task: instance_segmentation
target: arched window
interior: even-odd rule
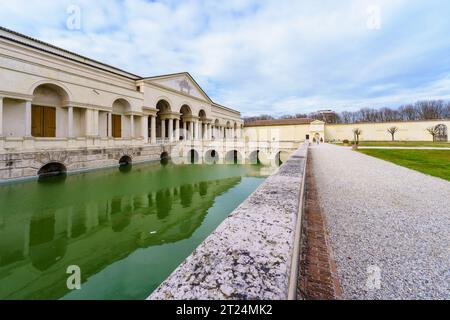
[[[57,110],[61,113],[64,102],[68,100],[68,96],[65,90],[58,86],[53,84],[42,84],[35,89],[33,93],[32,110],[32,125],[31,132],[34,137],[57,137],[57,129],[56,116]]]
[[[131,110],[131,107],[128,101],[124,99],[117,99],[113,104],[112,122],[112,126],[111,130],[113,138],[122,138],[122,116],[127,112]]]

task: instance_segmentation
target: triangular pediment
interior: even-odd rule
[[[177,74],[147,78],[146,81],[187,95],[200,99],[204,100],[211,103],[212,101],[200,87],[192,77],[189,73],[180,73],[182,74]]]

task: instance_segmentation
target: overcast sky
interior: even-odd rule
[[[275,115],[294,113],[306,113],[320,109],[353,110],[365,106],[392,106],[429,98],[450,99],[450,1],[444,0],[353,0],[271,0],[182,1],[114,0],[0,0],[0,25],[143,76],[149,76],[186,71],[190,72],[208,94],[217,102],[239,110],[246,116],[268,113]]]

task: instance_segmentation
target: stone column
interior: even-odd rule
[[[189,140],[194,140],[194,124],[193,122],[189,122]]]
[[[183,136],[184,140],[188,140],[187,126],[187,122],[185,121],[183,121]]]
[[[31,137],[32,135],[31,129],[32,127],[32,122],[31,124],[32,118],[32,102],[30,101],[26,101],[25,106],[25,137]]]
[[[173,135],[174,137],[173,130],[173,119],[169,119],[168,128],[169,142],[172,142],[173,140]]]
[[[93,110],[93,135],[96,137],[100,136],[99,135],[99,110]]]
[[[167,120],[163,119],[161,121],[161,138],[164,139],[166,138],[166,121]]]
[[[134,130],[134,115],[130,115],[130,134],[131,138],[134,138],[135,133]]]
[[[156,116],[151,116],[151,142],[152,144],[156,144]]]
[[[108,130],[107,134],[108,138],[112,138],[112,113],[109,112],[107,115],[108,126]]]
[[[89,109],[85,109],[85,136],[88,137],[92,135],[91,132],[92,132],[91,127],[91,120],[90,122],[91,114],[91,110]]]
[[[197,140],[201,140],[199,138],[199,121],[195,121],[195,138],[193,139]]]
[[[145,144],[149,143],[148,142],[148,117],[149,116],[145,115],[141,117],[141,131],[144,141]]]
[[[179,119],[175,119],[175,141],[179,141],[180,135],[180,121]]]
[[[0,137],[4,136],[3,135],[3,97],[0,97]]]
[[[69,138],[73,138],[73,108],[74,107],[70,106],[68,108],[68,130],[67,134]]]

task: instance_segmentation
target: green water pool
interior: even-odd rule
[[[243,201],[258,187],[271,172],[268,168],[257,166],[233,165],[178,165],[153,163],[134,166],[130,169],[110,169],[37,181],[32,181],[0,185],[0,299],[144,299],[163,282],[188,255]],[[81,272],[81,290],[68,290],[67,283],[69,266],[78,266]]]

